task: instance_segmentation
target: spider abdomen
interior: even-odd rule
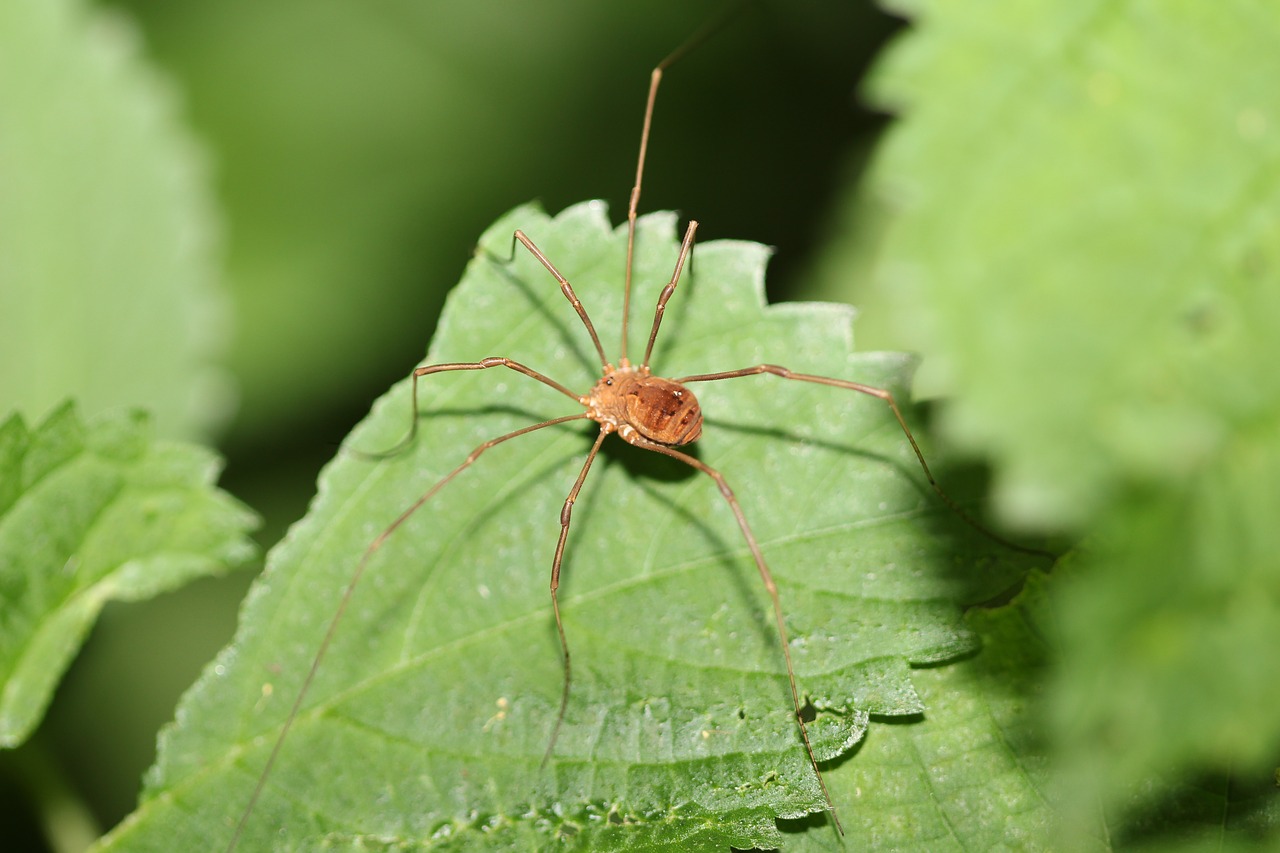
[[[693,442],[701,435],[702,417],[700,407],[694,394],[682,385],[673,381],[650,376],[637,380],[625,395],[627,419],[643,437],[662,444],[677,446]]]

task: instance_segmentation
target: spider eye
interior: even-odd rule
[[[606,378],[605,383],[608,386],[612,386],[613,382],[612,378]]]

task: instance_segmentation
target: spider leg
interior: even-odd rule
[[[419,379],[425,376],[448,371],[477,370],[501,366],[506,367],[536,380],[581,403],[583,399],[559,383],[523,364],[504,357],[489,357],[476,362],[445,363],[416,367],[411,375],[412,380],[411,409],[411,426],[406,436],[390,449],[378,452],[352,451],[363,458],[373,460],[385,459],[397,455],[409,446],[415,440],[418,429],[420,409],[419,398]]]
[[[667,302],[676,289],[684,264],[690,254],[695,233],[699,223],[695,221],[690,221],[686,230],[671,279],[661,292],[656,305],[654,320],[642,363],[643,369],[648,367],[653,347],[656,339]]]
[[[627,360],[629,314],[637,217],[644,169],[653,115],[657,94],[665,68],[673,61],[678,53],[664,59],[652,70],[642,127],[635,181],[629,197],[628,214],[628,226],[624,280],[623,308],[621,336],[621,360],[625,364]]]
[[[778,590],[759,546],[734,493],[721,473],[700,460],[669,446],[655,443],[633,433],[626,439],[634,445],[672,457],[708,475],[715,481],[722,496],[728,504],[748,546],[771,601],[780,642],[785,660],[790,690],[793,700],[795,716],[809,760],[819,783],[828,810],[839,833],[844,834],[843,828],[813,751],[804,717],[789,647],[789,640]]]
[[[336,610],[331,618],[316,654],[292,704],[252,793],[226,849],[228,853],[234,850],[265,787],[266,782],[301,708],[355,590],[373,556],[393,533],[465,469],[469,467],[487,450],[516,437],[548,427],[588,418],[588,414],[584,412],[553,419],[521,428],[484,442],[471,451],[464,461],[439,480],[385,528],[365,549],[356,568],[343,592]],[[437,370],[455,367],[451,365],[436,365]],[[420,368],[424,373],[431,368]]]
[[[570,693],[571,675],[570,655],[558,601],[559,577],[568,534],[573,506],[602,444],[611,430],[601,428],[595,441],[570,492],[563,505],[560,516],[560,533],[553,561],[550,584],[550,592],[558,635],[562,651],[564,674],[561,701],[555,725],[542,761],[543,767],[553,754],[566,711]]]
[[[597,351],[602,366],[607,372],[609,363],[597,334],[585,308],[577,296],[571,284],[557,269],[554,265],[523,231],[517,229],[513,235],[513,244],[517,240],[525,246],[528,250],[551,274],[560,284],[562,292],[568,300],[582,321]]]
[[[765,374],[773,375],[784,379],[801,381],[850,390],[878,398],[887,404],[910,444],[931,488],[949,509],[971,527],[998,544],[1015,551],[1046,558],[1052,561],[1058,559],[1053,553],[1013,542],[988,529],[956,503],[942,488],[931,471],[916,439],[909,427],[896,400],[890,391],[861,383],[828,377],[795,372],[781,366],[770,364],[762,364],[734,370],[683,377],[674,381],[682,383],[713,381]]]
[[[628,213],[628,230],[625,267],[621,339],[621,361],[624,366],[628,363],[628,325],[637,217],[648,145],[657,95],[664,71],[723,27],[742,8],[739,4],[726,6],[720,15],[710,20],[698,31],[666,57],[652,70],[644,114],[634,184],[629,196]],[[649,361],[646,354],[645,365]]]

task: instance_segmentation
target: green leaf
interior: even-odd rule
[[[1134,2],[1064,4],[1035,0],[1016,7],[921,2],[921,24],[880,65],[872,88],[879,100],[906,113],[879,153],[871,184],[891,213],[876,271],[882,285],[894,290],[929,352],[942,352],[956,400],[946,424],[959,441],[1002,457],[995,497],[1011,516],[1057,528],[1094,519],[1109,495],[1132,479],[1176,484],[1231,452],[1231,433],[1259,420],[1274,423],[1280,384],[1269,363],[1280,352],[1264,318],[1275,317],[1280,235],[1274,215],[1280,172],[1280,113],[1267,80],[1280,70],[1280,56],[1270,48],[1280,36],[1280,10],[1270,4],[1237,0],[1211,7],[1185,0],[1153,8]]]
[[[197,576],[219,573],[252,557],[253,547],[244,534],[254,523],[253,515],[212,486],[219,463],[209,452],[192,445],[154,441],[148,417],[138,413],[110,413],[83,424],[72,405],[64,405],[32,433],[17,415],[0,424],[0,591],[4,604],[0,621],[0,745],[11,747],[21,743],[37,724],[59,680],[105,602],[139,600],[176,588]]]
[[[0,400],[36,420],[67,398],[75,398],[86,412],[118,405],[141,406],[154,413],[162,435],[193,434],[225,418],[229,404],[225,378],[209,364],[226,339],[227,324],[216,291],[215,227],[204,159],[178,121],[174,93],[139,57],[138,37],[125,20],[74,0],[0,3],[0,276]]]
[[[542,846],[558,838],[570,849],[712,850],[778,844],[775,819],[821,812],[824,805],[799,740],[769,602],[731,513],[709,477],[610,438],[575,507],[559,593],[575,672],[567,714],[553,757],[541,768],[560,700],[562,669],[547,587],[561,507],[596,432],[580,422],[523,436],[491,449],[390,537],[369,564],[246,829],[241,849],[389,846],[480,849]],[[810,729],[820,756],[847,753],[865,733],[868,719],[920,714],[909,665],[950,659],[974,647],[956,601],[989,598],[1017,580],[1024,565],[968,528],[928,491],[910,448],[882,402],[864,395],[765,376],[697,385],[707,424],[695,452],[729,479],[776,575],[801,691],[818,709]],[[352,572],[371,540],[482,441],[544,419],[581,411],[576,403],[523,376],[498,368],[432,376],[423,382],[421,431],[408,451],[381,462],[344,452],[324,471],[310,513],[269,556],[266,571],[245,606],[238,637],[183,700],[136,812],[101,848],[132,850],[219,846],[229,839]],[[552,277],[521,248],[508,264],[512,230],[520,226],[571,279],[610,352],[616,351],[625,238],[595,202],[573,207],[552,220],[532,207],[519,208],[492,226],[450,301],[427,359],[433,363],[509,355],[585,394],[600,373],[590,342]],[[894,354],[852,354],[849,311],[834,305],[763,305],[764,248],[747,242],[700,244],[665,317],[653,363],[661,375],[678,376],[769,362],[892,388],[905,402],[912,359]],[[635,357],[651,321],[651,304],[678,254],[672,214],[641,219],[631,340]],[[354,451],[392,447],[408,429],[408,381],[380,400],[346,443]],[[858,760],[827,765],[844,815],[856,819]]]
[[[1126,814],[1073,813],[1071,796],[1063,798],[1062,781],[1046,731],[1044,709],[1037,702],[1057,654],[1054,623],[1062,611],[1055,601],[1064,575],[1076,574],[1059,566],[1052,577],[1037,571],[1030,573],[1024,589],[1005,607],[971,609],[965,621],[982,642],[979,654],[953,665],[920,670],[912,677],[927,712],[918,724],[875,727],[857,758],[859,792],[856,819],[846,818],[846,849],[977,850],[1001,849],[1102,851],[1115,849],[1244,850],[1271,849],[1280,822],[1280,802],[1271,773],[1199,778],[1189,783],[1169,779],[1156,796],[1147,791],[1147,805],[1136,821]],[[839,848],[814,835],[801,844],[786,844],[788,852]],[[1127,761],[1126,750],[1111,742],[1109,761]]]
[[[982,642],[979,653],[953,665],[921,669],[912,676],[926,710],[921,721],[875,727],[856,758],[857,776],[841,783],[854,784],[856,809],[845,817],[846,849],[956,851],[1005,849],[1038,850],[1055,849],[1056,814],[1049,803],[1050,773],[1040,719],[1028,710],[1041,685],[1051,653],[1045,638],[1045,575],[1035,571],[1013,602],[993,609],[975,608],[966,615],[966,624]],[[787,844],[788,852],[840,848],[832,843]],[[817,835],[812,842],[829,841]]]
[[[1228,788],[1265,789],[1270,833],[1280,832],[1280,795],[1272,779],[1280,750],[1280,728],[1273,712],[1280,703],[1280,670],[1269,651],[1280,631],[1277,613],[1275,553],[1260,533],[1275,523],[1269,508],[1240,498],[1270,488],[1280,474],[1280,455],[1271,437],[1246,436],[1211,469],[1196,477],[1186,494],[1154,489],[1133,491],[1082,550],[1068,582],[1060,588],[1058,635],[1065,651],[1049,697],[1051,730],[1058,750],[1064,810],[1078,823],[1103,803],[1111,823],[1120,826],[1127,811],[1142,825],[1158,824],[1144,813],[1185,824],[1190,805],[1179,803],[1187,788],[1209,788],[1210,803],[1195,810],[1231,817],[1224,828],[1240,832],[1242,819],[1229,806]]]
[[[1265,652],[1280,634],[1280,490],[1280,380],[1275,319],[1280,313],[1280,109],[1269,81],[1280,75],[1280,6],[1247,0],[1215,4],[1029,1],[1009,4],[918,3],[918,22],[879,65],[871,88],[878,101],[902,113],[877,157],[860,210],[878,202],[878,245],[863,244],[842,258],[870,264],[880,297],[919,348],[944,365],[943,380],[955,400],[939,427],[994,464],[994,501],[1008,519],[1084,535],[1077,576],[1062,589],[1057,635],[1062,666],[1052,685],[1046,735],[1056,746],[1068,825],[1108,820],[1118,838],[1124,812],[1164,814],[1165,797],[1206,777],[1248,783],[1271,775],[1280,745],[1280,658]]]
[[[1057,654],[1054,623],[1062,611],[1055,601],[1064,575],[1075,576],[1060,565],[1052,577],[1033,570],[1023,590],[1006,606],[972,608],[964,620],[981,642],[981,652],[952,665],[917,670],[912,677],[926,711],[920,721],[874,727],[856,756],[857,774],[833,773],[837,798],[857,805],[845,811],[846,838],[843,847],[821,832],[789,835],[784,847],[790,853],[838,849],[958,851],[1000,849],[1101,851],[1117,849],[1170,850],[1270,850],[1280,823],[1280,802],[1272,773],[1198,778],[1189,784],[1170,779],[1155,796],[1147,791],[1145,808],[1139,816],[1072,813],[1072,797],[1064,798],[1042,707],[1037,702]],[[1125,750],[1111,743],[1110,761],[1126,761]]]

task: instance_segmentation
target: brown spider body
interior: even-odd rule
[[[701,436],[703,418],[696,396],[688,388],[673,380],[653,376],[647,366],[625,366],[618,368],[607,365],[605,374],[582,401],[590,418],[598,422],[606,432],[616,431],[622,439],[632,444],[642,444],[644,440],[668,446],[679,446],[691,443]]]

